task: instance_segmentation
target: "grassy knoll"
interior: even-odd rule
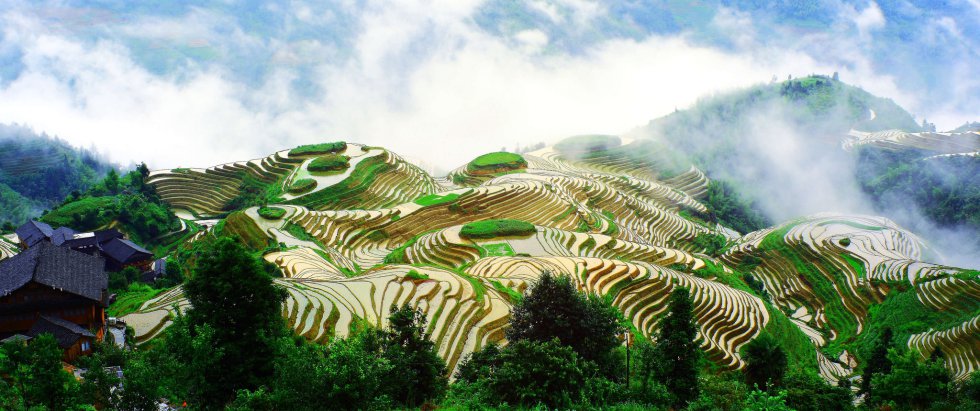
[[[292,194],[300,194],[308,192],[312,190],[317,186],[317,182],[313,179],[309,178],[303,178],[295,181],[288,187],[288,192]]]
[[[277,220],[282,218],[286,214],[286,210],[276,207],[260,207],[258,210],[258,215],[266,219],[273,220]]]
[[[344,155],[334,154],[326,154],[315,159],[307,165],[307,170],[314,173],[328,173],[342,171],[350,167],[350,157]]]
[[[347,143],[340,141],[336,142],[305,145],[304,144],[289,151],[289,157],[302,156],[319,155],[333,153],[338,153],[344,151],[347,147]]]
[[[479,156],[467,164],[467,171],[477,173],[492,173],[510,171],[522,169],[527,167],[527,161],[521,155],[508,152],[494,152]]]
[[[109,224],[116,216],[117,197],[113,196],[103,197],[86,197],[61,206],[44,215],[40,220],[55,227],[67,226],[79,230],[91,230],[100,228]]]
[[[523,221],[510,219],[499,219],[495,220],[487,220],[465,224],[460,231],[460,237],[472,239],[485,239],[508,236],[522,236],[531,235],[537,232],[535,225]]]

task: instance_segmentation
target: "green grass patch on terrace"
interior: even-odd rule
[[[405,274],[403,278],[415,281],[421,281],[430,279],[430,277],[426,274],[421,273],[416,270],[412,269]]]
[[[494,289],[503,294],[513,305],[523,300],[523,294],[522,294],[511,288],[504,285],[497,280],[489,280]]]
[[[842,299],[848,296],[840,294],[835,287],[835,282],[843,290],[848,288],[843,273],[831,266],[823,265],[836,281],[832,281],[823,275],[819,269],[796,250],[784,242],[785,233],[793,226],[788,225],[771,233],[765,237],[760,246],[767,254],[775,253],[784,257],[791,263],[797,272],[810,287],[823,304],[829,326],[837,332],[837,338],[829,343],[825,350],[834,357],[843,349],[843,345],[852,341],[857,331],[857,321],[855,317],[844,305]]]
[[[812,341],[781,311],[768,302],[764,301],[766,308],[769,313],[769,321],[761,332],[767,333],[779,341],[788,358],[789,367],[804,367],[814,371],[818,370],[818,364],[815,350]]]
[[[350,167],[350,157],[345,155],[333,154],[327,154],[316,158],[309,163],[306,168],[309,172],[316,173],[331,173],[345,170]]]
[[[893,290],[882,303],[870,307],[863,332],[857,336],[852,352],[856,352],[861,359],[867,359],[873,346],[879,339],[885,328],[891,328],[893,332],[893,341],[903,344],[913,334],[925,332],[931,329],[938,330],[945,330],[961,324],[980,314],[980,302],[968,297],[969,305],[958,309],[934,310],[923,304],[917,296],[915,289],[903,291]]]
[[[460,237],[471,239],[485,239],[510,236],[524,236],[536,234],[537,230],[533,224],[524,221],[511,219],[496,219],[474,222],[466,224],[461,228],[459,233]]]
[[[394,166],[385,162],[385,155],[377,155],[365,159],[359,162],[345,179],[338,183],[304,196],[287,201],[286,203],[291,204],[303,205],[309,208],[319,210],[333,208],[355,208],[364,201],[361,194],[374,184],[377,176],[391,170]]]
[[[515,256],[515,252],[511,246],[507,243],[495,243],[491,244],[484,244],[480,245],[480,246],[484,252],[485,256],[490,257],[510,257]]]
[[[445,195],[437,194],[430,194],[419,198],[413,201],[417,204],[423,206],[432,206],[456,202],[462,195],[455,193],[450,193]]]
[[[861,261],[849,254],[845,253],[840,253],[841,256],[854,271],[858,276],[858,278],[866,278],[866,273],[865,264]]]
[[[260,207],[257,212],[260,217],[271,220],[276,220],[280,219],[285,216],[286,210],[281,208],[275,207]]]
[[[467,170],[471,172],[498,172],[522,169],[527,167],[527,161],[521,155],[508,152],[494,152],[479,156],[467,164]]]
[[[331,264],[341,272],[345,277],[350,278],[357,276],[361,269],[360,267],[355,264],[356,271],[335,262],[333,260],[327,252],[320,248],[313,248],[312,250],[318,255],[326,261]],[[318,240],[316,244],[319,244]]]
[[[318,239],[307,232],[303,227],[291,222],[287,222],[283,228],[286,232],[298,240],[311,242],[318,245],[322,247],[322,245]]]
[[[126,291],[117,294],[116,299],[108,308],[108,316],[115,317],[120,317],[135,312],[147,301],[157,296],[166,289],[155,289],[146,284],[136,283],[132,283]]]
[[[290,157],[297,156],[319,155],[331,153],[338,153],[343,151],[347,148],[347,144],[345,142],[339,141],[338,142],[322,143],[318,144],[302,145],[292,149],[288,152]]]
[[[308,178],[303,178],[292,182],[287,191],[292,194],[300,194],[308,192],[314,189],[317,185],[316,179]]]
[[[239,211],[229,214],[223,221],[224,223],[220,230],[219,235],[225,235],[238,236],[244,245],[253,250],[259,250],[263,249],[269,245],[271,238],[257,225],[253,219],[247,216],[244,212]]]

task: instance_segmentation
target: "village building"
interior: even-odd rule
[[[49,241],[40,241],[23,252],[0,262],[0,339],[29,339],[45,332],[53,333],[65,352],[65,360],[70,362],[79,356],[90,353],[92,342],[103,339],[105,331],[108,277],[104,269],[105,265],[103,258],[55,245]]]

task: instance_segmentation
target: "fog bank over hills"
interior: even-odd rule
[[[226,2],[122,4],[98,1],[42,2],[9,1],[0,6],[0,122],[24,124],[83,147],[105,147],[112,162],[146,161],[153,167],[200,166],[259,157],[282,147],[340,138],[385,146],[414,158],[435,158],[437,168],[454,167],[454,161],[504,146],[554,140],[583,132],[617,134],[694,103],[701,96],[812,73],[839,72],[843,80],[885,97],[948,130],[975,118],[980,86],[972,74],[978,62],[976,20],[980,11],[970,2],[917,5],[870,2],[826,1],[814,3],[708,2],[696,7],[670,4],[569,1],[366,2],[349,4],[251,2],[245,7],[232,7]]]

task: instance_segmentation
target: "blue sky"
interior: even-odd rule
[[[646,1],[594,2],[583,0],[537,1],[211,1],[0,1],[0,122],[24,124],[85,147],[94,146],[116,162],[146,161],[155,167],[200,166],[255,157],[297,144],[338,139],[380,145],[444,170],[483,152],[585,133],[621,133],[696,101],[700,96],[794,75],[839,71],[843,80],[894,100],[915,114],[948,129],[970,120],[980,120],[980,56],[980,0],[933,2],[879,1],[758,2],[710,1]]]

